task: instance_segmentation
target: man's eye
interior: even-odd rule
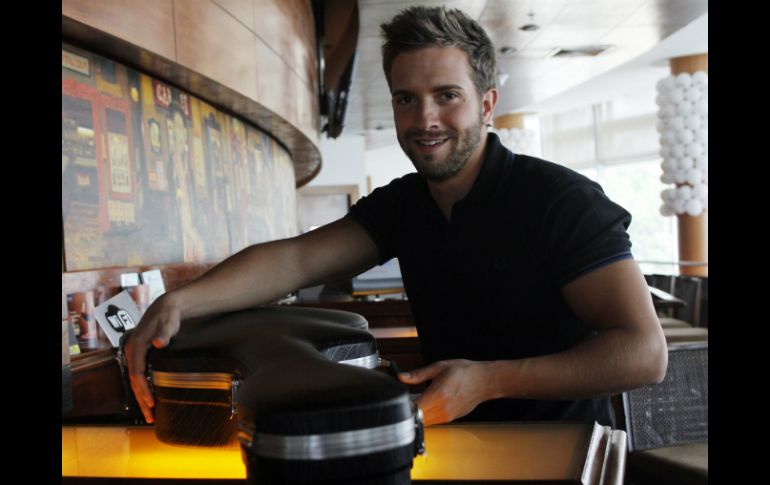
[[[412,97],[410,96],[401,96],[403,97],[396,98],[396,104],[403,105],[404,105],[408,104],[412,102]]]
[[[442,99],[447,100],[451,100],[455,99],[459,97],[456,93],[452,92],[445,92],[443,93],[442,94]]]

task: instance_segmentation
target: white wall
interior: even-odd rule
[[[322,158],[322,168],[318,175],[307,186],[345,185],[359,185],[359,195],[364,196],[368,194],[367,185],[367,176],[371,176],[372,189],[387,184],[393,179],[415,171],[414,167],[397,142],[395,131],[391,134],[383,134],[393,141],[391,145],[376,144],[379,148],[367,151],[364,136],[343,135],[336,139],[321,138],[320,147]]]
[[[320,139],[320,148],[322,159],[322,167],[320,172],[307,186],[350,185],[358,185],[360,196],[366,195],[367,191],[365,165],[365,140],[363,136],[348,136],[342,135],[336,139],[326,138],[325,133]]]
[[[414,165],[404,153],[397,141],[395,130],[390,129],[378,132],[377,139],[372,142],[378,148],[366,151],[366,172],[371,178],[371,183],[372,189],[385,185],[394,179],[415,171]]]

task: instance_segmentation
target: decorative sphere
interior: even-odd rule
[[[682,158],[685,154],[685,145],[678,143],[671,145],[671,150],[670,152],[672,156],[678,158]]]
[[[682,143],[687,144],[693,142],[694,138],[694,134],[692,130],[685,128],[677,131],[677,140]]]
[[[685,100],[677,105],[677,110],[679,115],[686,117],[693,113],[694,109],[692,102]]]
[[[667,130],[662,134],[661,138],[662,140],[662,144],[667,144],[672,145],[676,143],[677,139],[677,132],[673,130]]]
[[[702,125],[702,120],[701,116],[697,114],[692,113],[685,118],[685,126],[686,128],[694,131],[700,129]]]
[[[677,214],[682,214],[685,212],[686,208],[686,203],[684,200],[680,199],[676,199],[672,204],[673,211]]]
[[[695,167],[701,170],[705,169],[708,165],[708,155],[706,154],[702,154],[694,158],[694,161]]]
[[[694,159],[688,156],[685,156],[680,159],[678,164],[678,168],[681,168],[687,170],[692,169],[695,167],[695,163]]]
[[[686,204],[685,208],[687,213],[691,216],[696,216],[700,215],[703,209],[701,201],[697,199],[690,199]]]
[[[702,116],[708,114],[708,100],[705,98],[701,98],[693,103],[693,112]]]
[[[692,142],[686,145],[686,151],[690,156],[695,157],[704,153],[705,149],[704,144],[697,142]]]
[[[708,140],[708,129],[702,126],[700,126],[700,127],[694,130],[694,140],[702,143],[706,143]]]
[[[674,183],[679,184],[684,184],[686,181],[686,171],[682,169],[678,169],[673,172],[674,182]]]
[[[692,74],[692,80],[695,85],[702,86],[708,86],[708,73],[704,71],[698,71]]]
[[[681,73],[676,76],[676,83],[678,86],[685,87],[689,87],[692,83],[692,77],[689,73],[685,72]]]
[[[680,130],[684,128],[684,117],[680,116],[673,116],[669,121],[668,125],[670,129],[676,131]]]
[[[661,198],[665,201],[670,203],[671,202],[676,199],[677,195],[677,189],[675,188],[670,188],[663,190],[661,193]]]
[[[674,212],[673,208],[665,204],[663,204],[660,208],[660,212],[662,216],[667,217],[673,216],[675,212]]]
[[[685,98],[684,88],[677,87],[668,92],[668,99],[672,102],[678,104],[683,102]]]
[[[676,114],[676,109],[675,105],[671,104],[667,104],[661,108],[660,112],[661,116],[665,118],[669,118],[675,116]]]
[[[662,183],[666,184],[666,185],[674,183],[674,177],[673,173],[669,172],[666,172],[661,175],[660,179]]]
[[[702,92],[701,88],[697,85],[692,85],[686,89],[684,93],[684,97],[686,101],[692,102],[701,98],[702,96]]]
[[[686,181],[689,185],[694,186],[701,183],[703,174],[701,170],[693,168],[687,171]]]
[[[708,186],[702,183],[701,183],[694,186],[692,191],[693,193],[693,197],[698,199],[702,201],[706,200],[708,196]]]
[[[692,189],[693,188],[688,185],[682,185],[676,189],[677,193],[677,199],[688,200],[693,197],[692,196]]]

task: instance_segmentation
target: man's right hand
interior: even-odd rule
[[[126,343],[124,349],[131,387],[147,423],[154,423],[153,408],[155,404],[154,398],[145,377],[147,351],[151,345],[159,349],[167,346],[174,335],[179,331],[180,325],[181,312],[173,302],[174,298],[170,292],[158,298],[148,309]]]

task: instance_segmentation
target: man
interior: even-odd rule
[[[131,383],[147,421],[152,422],[153,399],[144,379],[145,357],[149,345],[164,348],[186,318],[250,307],[275,300],[293,290],[363,271],[398,256],[427,367],[402,375],[401,380],[410,384],[432,381],[418,400],[427,425],[458,420],[559,420],[592,421],[615,425],[608,395],[664,379],[668,351],[644,278],[631,255],[627,229],[631,215],[607,199],[597,184],[556,164],[508,152],[495,135],[486,133],[496,102],[494,47],[481,27],[458,10],[416,7],[403,12],[383,27],[383,64],[390,88],[398,141],[419,172],[397,179],[358,202],[345,218],[298,237],[249,247],[221,263],[196,281],[161,297],[148,311],[126,347]]]

